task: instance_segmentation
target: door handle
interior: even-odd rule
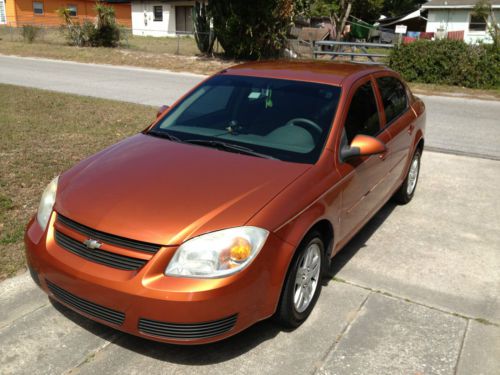
[[[416,127],[412,124],[411,124],[408,129],[408,134],[411,135],[412,135],[413,132],[415,128]]]
[[[385,152],[380,154],[379,155],[379,159],[382,159],[380,160],[385,161],[388,155],[388,151]]]

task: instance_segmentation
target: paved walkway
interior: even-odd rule
[[[500,183],[500,163],[490,160],[427,152],[424,156],[422,173],[415,201],[404,207],[388,204],[335,259],[337,265],[336,278],[325,287],[314,312],[305,324],[293,331],[283,331],[267,320],[226,341],[199,347],[181,347],[150,342],[118,332],[88,320],[57,304],[53,305],[25,274],[0,283],[0,374],[45,374],[80,373],[92,375],[110,373],[143,374],[382,374],[498,374],[500,345],[500,201],[497,196]]]

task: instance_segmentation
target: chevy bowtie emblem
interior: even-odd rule
[[[82,243],[89,249],[99,249],[102,245],[103,244],[97,241],[98,240],[90,239],[90,238],[86,240]]]

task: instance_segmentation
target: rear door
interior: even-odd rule
[[[391,136],[391,140],[386,144],[388,148],[388,153],[387,162],[390,167],[390,171],[389,180],[393,187],[400,182],[405,173],[405,169],[409,154],[411,150],[414,128],[414,121],[417,119],[410,107],[408,94],[405,86],[396,76],[384,75],[383,73],[375,76],[375,80],[380,93],[383,109],[384,128],[390,132]]]

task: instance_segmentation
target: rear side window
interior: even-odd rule
[[[371,82],[368,82],[360,87],[359,87],[352,100],[349,109],[348,115],[346,120],[345,129],[349,145],[357,134],[361,134],[373,136],[377,135],[380,130],[380,124],[378,111],[375,97],[373,87]]]
[[[377,83],[382,97],[387,123],[388,124],[405,112],[408,106],[408,101],[406,91],[404,85],[397,79],[393,77],[382,77],[377,79]]]

